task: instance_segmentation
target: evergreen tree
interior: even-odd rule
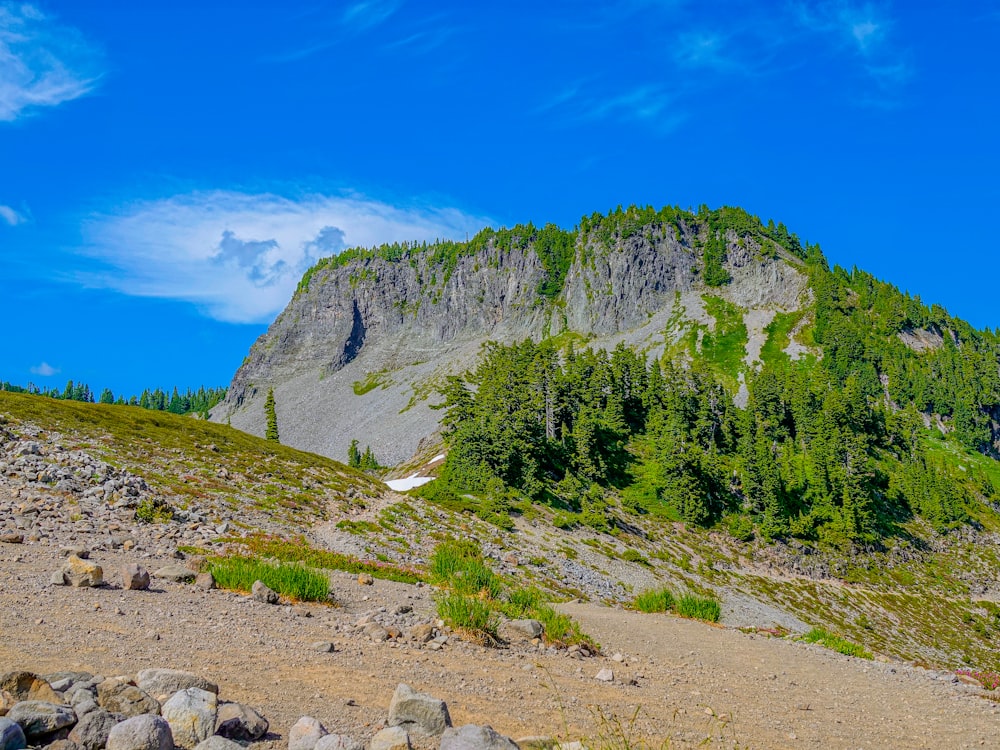
[[[265,402],[264,408],[266,420],[265,438],[270,441],[280,442],[279,437],[278,426],[276,414],[275,401],[273,387],[268,392]]]

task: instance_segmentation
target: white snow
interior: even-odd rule
[[[406,491],[433,481],[434,477],[420,477],[415,473],[409,477],[401,479],[388,480],[384,483],[392,490],[400,492]]]
[[[447,454],[440,454],[436,456],[427,463],[434,463],[445,459],[446,455]]]

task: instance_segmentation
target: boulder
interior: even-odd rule
[[[145,714],[160,714],[160,703],[146,692],[117,678],[109,678],[98,684],[97,689],[97,702],[99,706],[110,712],[128,717],[133,717]]]
[[[116,724],[120,723],[120,718],[104,709],[96,708],[80,715],[78,708],[79,720],[69,734],[68,738],[84,750],[98,750],[105,747],[111,730]]]
[[[244,750],[243,746],[229,739],[216,735],[214,735],[207,738],[196,746],[195,750]]]
[[[65,584],[75,587],[94,587],[104,585],[103,570],[100,565],[74,555],[70,555],[66,560],[61,570],[63,580]]]
[[[65,705],[33,700],[17,702],[9,711],[6,718],[19,724],[30,744],[48,744],[38,742],[47,736],[63,728],[72,726],[77,720],[76,714],[71,707]]]
[[[533,619],[518,619],[508,621],[502,624],[500,630],[500,636],[508,640],[530,640],[541,637],[544,632],[544,627],[540,621]]]
[[[26,671],[13,671],[0,676],[0,691],[8,693],[13,702],[28,700],[41,701],[58,704],[63,702],[62,697],[53,689],[48,681],[34,673]]]
[[[407,633],[410,639],[419,643],[426,643],[433,639],[434,635],[434,625],[430,623],[425,623],[412,626]]]
[[[163,704],[161,714],[170,726],[175,746],[191,750],[214,733],[218,706],[217,697],[214,693],[195,687],[180,690]]]
[[[6,717],[0,717],[0,750],[24,750],[27,746],[26,738],[20,725],[14,721]]]
[[[205,590],[211,590],[216,588],[216,583],[214,577],[210,571],[202,571],[197,574],[194,583],[195,587]]]
[[[120,570],[123,583],[123,588],[127,590],[148,590],[150,583],[150,577],[148,571],[141,566],[135,563],[126,563],[122,565]]]
[[[224,702],[219,705],[217,713],[215,733],[225,738],[240,742],[248,742],[260,739],[266,734],[269,728],[269,721],[251,707],[242,704],[231,702]]]
[[[401,727],[409,732],[414,732],[430,736],[440,735],[452,724],[446,703],[427,694],[417,692],[407,685],[400,682],[395,691],[389,708],[388,727]]]
[[[314,750],[364,750],[363,744],[349,736],[340,734],[329,734],[319,739],[315,746]]]
[[[141,670],[137,675],[136,684],[144,691],[162,703],[177,692],[190,688],[198,688],[218,695],[219,689],[216,684],[194,673],[182,670],[159,668]]]
[[[499,734],[489,726],[465,725],[459,728],[447,728],[441,737],[440,750],[519,750],[518,745],[510,738]]]
[[[279,600],[279,595],[267,586],[261,581],[257,580],[252,584],[251,595],[252,599],[256,601],[268,604],[277,604]]]
[[[612,670],[608,668],[601,668],[595,676],[596,680],[604,682],[614,682],[614,674]]]
[[[170,726],[165,720],[158,716],[146,714],[128,719],[114,726],[109,734],[105,750],[173,750],[174,744]]]
[[[158,569],[153,573],[153,577],[176,582],[189,582],[195,579],[196,573],[186,566],[179,564],[171,564]]]
[[[299,719],[291,728],[288,735],[288,750],[313,750],[320,739],[329,733],[318,720],[312,717],[304,716]]]
[[[399,726],[390,726],[374,735],[371,739],[368,746],[369,750],[411,750],[411,746],[409,736],[405,729]]]

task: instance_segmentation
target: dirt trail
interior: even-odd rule
[[[159,582],[151,592],[50,587],[47,580],[60,561],[58,549],[43,545],[0,545],[0,672],[22,667],[40,672],[77,669],[113,676],[155,666],[191,669],[220,683],[222,697],[253,704],[271,720],[273,736],[258,748],[285,748],[288,727],[303,714],[317,717],[330,729],[367,739],[384,720],[391,693],[400,680],[447,700],[455,723],[488,723],[507,735],[594,736],[611,725],[599,716],[627,719],[640,707],[633,731],[657,747],[668,737],[672,748],[694,746],[713,736],[713,746],[763,748],[962,748],[1000,746],[998,706],[939,674],[901,665],[855,660],[802,644],[756,636],[663,615],[643,615],[587,604],[564,605],[604,647],[604,657],[574,660],[564,654],[537,653],[527,646],[496,651],[453,641],[437,652],[407,644],[375,643],[354,632],[354,624],[366,613],[388,618],[404,604],[429,621],[433,616],[432,590],[382,581],[360,587],[352,577],[335,575],[332,584],[341,607],[310,606],[311,617],[297,616],[290,608],[253,603],[243,596],[219,591],[202,592],[188,585]],[[112,584],[123,554],[94,552]],[[314,641],[334,641],[336,653],[319,653],[311,647]],[[594,676],[603,668],[614,670],[614,683],[598,682]],[[140,559],[150,570],[169,560]]]

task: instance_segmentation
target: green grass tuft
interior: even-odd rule
[[[665,588],[644,591],[637,595],[632,602],[632,606],[637,610],[648,613],[668,612],[674,609],[676,602],[674,595],[669,589]]]
[[[437,600],[437,612],[440,619],[450,626],[467,634],[477,640],[493,643],[498,642],[499,615],[495,609],[485,600],[469,594],[454,591],[439,596]]]
[[[676,611],[679,616],[715,623],[719,621],[721,614],[721,604],[713,598],[699,596],[691,594],[685,594],[678,598],[676,604]]]
[[[329,594],[329,581],[326,576],[297,564],[277,563],[269,563],[253,557],[237,555],[228,557],[218,558],[210,562],[209,569],[220,588],[246,592],[250,591],[255,581],[259,580],[279,594],[298,601],[326,601]]]
[[[820,628],[814,628],[799,639],[808,643],[815,643],[845,655],[866,659],[873,659],[873,654],[861,646]]]

